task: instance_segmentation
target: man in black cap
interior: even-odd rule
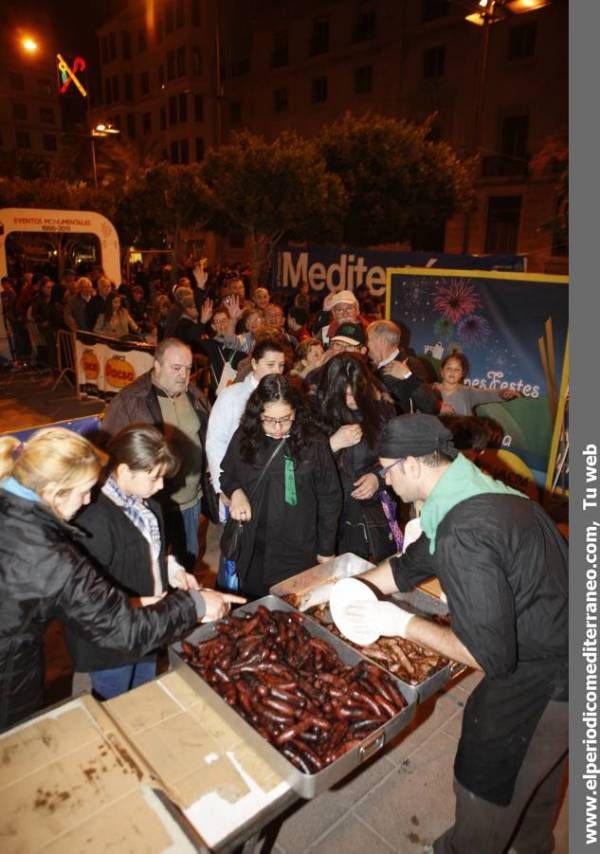
[[[461,737],[454,765],[456,800],[455,824],[434,843],[434,852],[501,854],[511,846],[511,852],[548,852],[553,849],[552,830],[568,748],[567,719],[568,582],[566,544],[549,517],[536,502],[483,474],[454,448],[451,434],[435,416],[419,414],[395,417],[384,427],[379,448],[382,475],[403,501],[422,501],[421,536],[403,555],[390,558],[363,577],[385,594],[398,590],[407,591],[432,574],[437,576],[448,601],[451,628],[414,615],[390,602],[356,602],[346,610],[356,632],[376,624],[383,635],[400,636],[483,672],[484,677],[466,703]]]

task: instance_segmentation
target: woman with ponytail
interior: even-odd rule
[[[90,502],[90,492],[101,472],[104,459],[89,441],[73,432],[55,427],[39,430],[24,444],[12,437],[0,437],[0,730],[7,728],[40,709],[43,704],[43,633],[50,620],[62,619],[84,637],[109,649],[143,655],[190,632],[199,619],[218,619],[229,609],[226,596],[209,600],[197,591],[176,591],[150,607],[135,609],[130,603],[128,595],[115,587],[94,567],[81,545],[81,534],[68,523],[79,509]]]

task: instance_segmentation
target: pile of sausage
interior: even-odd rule
[[[420,684],[437,672],[448,665],[449,660],[425,648],[405,639],[398,637],[380,637],[376,642],[368,646],[355,646],[362,654],[375,661],[403,681],[413,685]],[[332,621],[328,606],[317,607],[309,613],[335,635],[350,643],[348,639],[343,636]]]
[[[314,637],[305,629],[303,615],[296,612],[271,611],[260,605],[253,615],[232,616],[216,624],[217,636],[196,646],[184,642],[182,646],[184,658],[226,701],[303,773],[315,774],[359,744],[364,738],[402,710],[407,704],[393,680],[378,667],[364,661],[352,666],[344,665],[334,648],[321,638]]]

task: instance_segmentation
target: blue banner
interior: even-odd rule
[[[553,407],[559,390],[568,326],[568,290],[566,277],[533,274],[456,270],[397,269],[390,272],[390,288],[388,296],[388,316],[406,329],[409,346],[419,355],[427,357],[437,370],[444,356],[455,350],[465,353],[471,370],[465,382],[475,387],[499,391],[509,388],[520,392],[521,398],[504,403],[493,403],[478,407],[478,413],[489,415],[501,423],[505,432],[505,446],[516,452],[536,471],[545,471],[553,427]]]
[[[526,257],[522,255],[495,255],[483,256],[461,255],[433,252],[406,252],[330,247],[306,243],[299,244],[288,242],[279,245],[275,254],[271,274],[271,288],[275,290],[295,291],[302,282],[307,281],[313,292],[325,292],[346,289],[354,290],[361,285],[366,285],[374,297],[382,297],[385,293],[388,269],[401,266],[469,270],[502,270],[522,273],[526,267]]]
[[[18,438],[21,442],[25,442],[37,431],[51,427],[59,427],[70,430],[77,433],[94,442],[102,421],[101,416],[97,415],[92,415],[61,421],[42,424],[30,428],[19,430],[11,430],[0,435],[10,435]]]

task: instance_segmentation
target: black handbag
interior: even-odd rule
[[[220,548],[221,552],[226,559],[236,561],[239,559],[241,552],[244,523],[238,520],[235,520],[230,517],[226,522],[220,542]]]
[[[224,529],[220,542],[220,549],[223,556],[229,560],[237,561],[241,555],[242,541],[246,523],[239,520],[235,520],[229,517],[225,525]],[[250,502],[256,493],[269,467],[279,452],[287,442],[284,438],[277,446],[266,463],[254,488],[248,498]]]

